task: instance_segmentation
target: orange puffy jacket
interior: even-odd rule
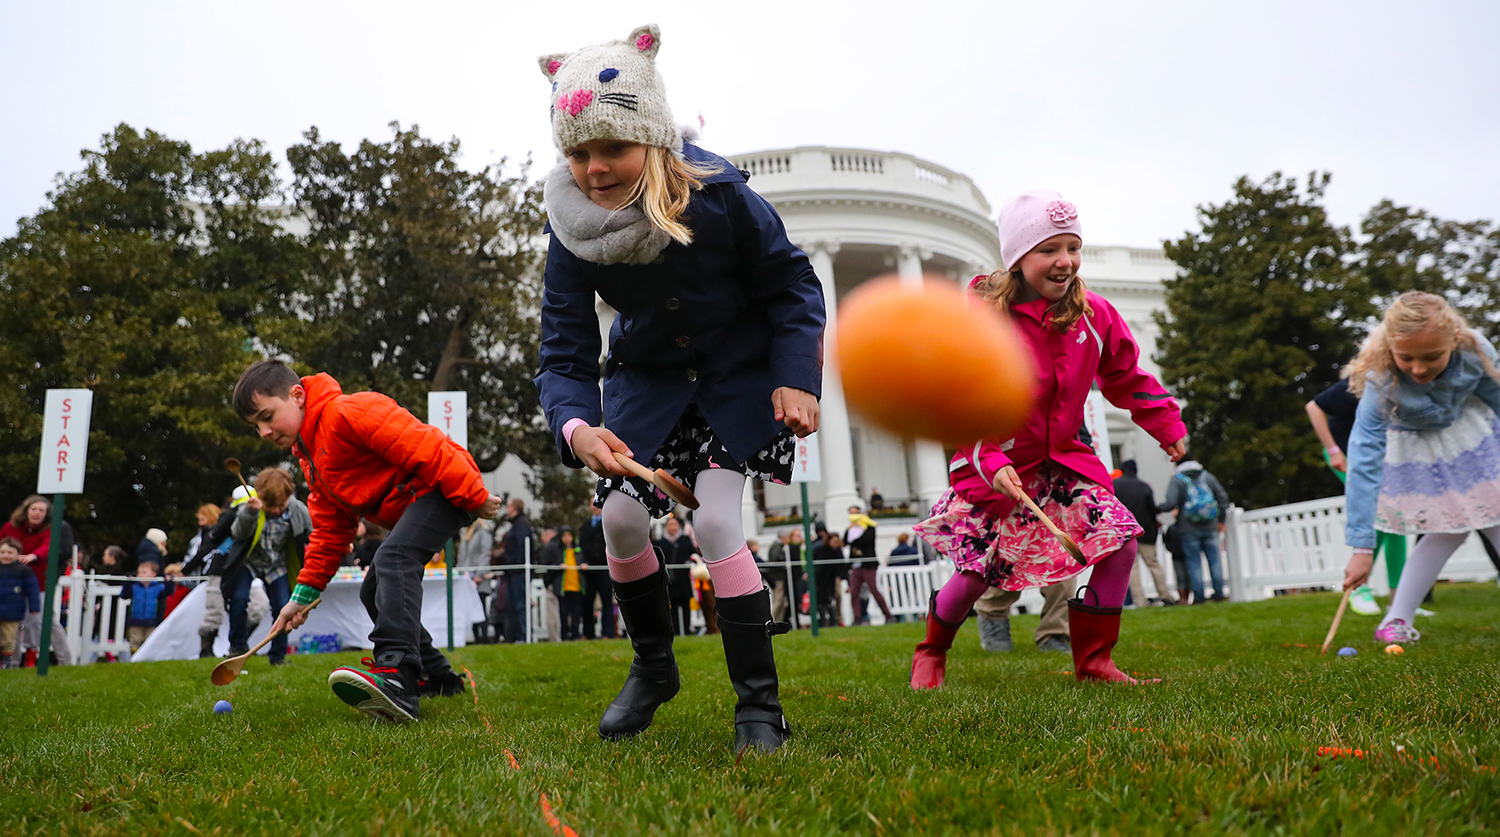
[[[457,507],[476,513],[490,497],[473,457],[435,427],[422,422],[387,396],[372,391],[345,395],[337,381],[324,372],[301,380],[306,393],[305,413],[294,449],[311,490],[308,505],[314,525],[297,583],[322,590],[334,574],[355,537],[360,517],[367,517],[387,528],[393,527],[408,505],[415,499],[437,489]]]

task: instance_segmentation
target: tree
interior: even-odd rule
[[[282,458],[277,452],[242,446],[247,431],[227,404],[234,379],[251,358],[245,347],[246,329],[267,293],[295,274],[244,264],[294,264],[295,242],[278,233],[262,202],[278,193],[273,163],[257,142],[236,142],[224,150],[195,156],[189,145],[121,124],[102,138],[100,149],[83,151],[84,170],[59,178],[45,208],[21,222],[18,234],[0,243],[0,406],[0,495],[9,506],[34,489],[45,389],[84,386],[95,392],[85,495],[71,497],[66,510],[81,542],[95,549],[113,541],[133,550],[149,526],[164,528],[179,555],[195,526],[194,513],[202,502],[222,502],[234,484],[220,465],[231,451],[253,466]]]
[[[366,140],[351,154],[312,128],[288,152],[296,211],[305,223],[308,265],[303,283],[289,301],[288,315],[260,334],[270,348],[287,353],[307,369],[332,373],[348,391],[372,389],[389,395],[419,416],[425,416],[427,391],[467,390],[470,411],[469,448],[484,470],[493,469],[510,452],[529,464],[554,456],[531,380],[538,348],[543,219],[540,184],[527,182],[528,164],[509,174],[504,161],[473,173],[459,167],[460,141],[435,142],[392,122],[393,139],[383,143]]]
[[[1402,291],[1419,290],[1441,295],[1462,312],[1471,325],[1494,342],[1500,342],[1500,230],[1487,221],[1460,222],[1440,219],[1423,210],[1400,207],[1384,199],[1368,212],[1361,224],[1363,239],[1358,265],[1377,297],[1378,311]]]
[[[1356,351],[1364,323],[1375,313],[1366,281],[1348,267],[1354,253],[1349,230],[1330,223],[1321,203],[1330,178],[1327,173],[1310,175],[1304,188],[1277,172],[1258,185],[1242,177],[1235,184],[1233,198],[1223,204],[1199,206],[1200,229],[1165,243],[1166,254],[1181,268],[1178,277],[1166,281],[1166,311],[1155,316],[1161,331],[1158,358],[1165,382],[1183,402],[1190,454],[1222,480],[1235,502],[1251,508],[1325,496],[1338,488],[1322,461],[1319,444],[1307,424],[1303,404],[1338,378],[1338,370]]]

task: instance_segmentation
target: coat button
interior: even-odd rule
[[[685,336],[679,336],[675,341],[676,345],[682,348],[686,348],[690,345],[691,341],[690,337],[683,335]]]
[[[680,309],[680,300],[676,298],[668,298],[664,304],[665,310],[674,311]]]
[[[688,368],[685,373],[686,379],[690,382],[696,382],[698,375],[697,371],[694,369]]]

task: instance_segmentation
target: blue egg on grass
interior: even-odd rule
[[[218,700],[214,706],[213,711],[217,714],[226,714],[232,711],[232,705],[226,700]]]
[[[1349,657],[1357,655],[1358,652],[1356,648],[1345,646],[1347,647],[1340,648],[1337,654],[1342,657]]]

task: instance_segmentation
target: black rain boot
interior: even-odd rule
[[[635,655],[623,687],[602,716],[598,729],[601,738],[618,739],[636,735],[649,727],[657,708],[674,697],[680,689],[679,671],[672,651],[673,633],[667,595],[667,575],[659,570],[649,577],[629,582],[615,582],[614,591]]]
[[[770,590],[764,587],[760,591],[742,596],[717,599],[718,621],[726,656],[726,667],[738,697],[735,712],[735,751],[737,755],[750,747],[766,753],[775,752],[791,735],[791,728],[783,714],[778,695],[778,682],[771,637],[789,632],[790,625],[772,620]]]
[[[218,634],[212,634],[206,635],[200,634],[200,650],[199,659],[215,658],[213,647]]]

